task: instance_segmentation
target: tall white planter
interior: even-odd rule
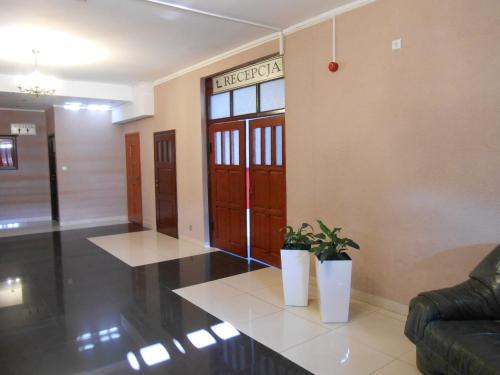
[[[319,260],[315,257],[316,261],[316,274],[320,300],[320,309],[322,321],[328,323],[348,322],[349,314],[349,307],[351,286],[352,260],[343,260],[325,261],[321,264]]]
[[[281,252],[282,279],[283,283],[284,295],[285,304],[293,306],[308,306],[308,301],[309,275],[310,271],[310,254],[308,251],[300,250],[292,250],[282,249]]]

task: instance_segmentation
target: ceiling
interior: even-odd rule
[[[31,56],[30,33],[41,36],[45,44],[40,49],[40,68],[45,73],[52,74],[62,79],[131,84],[143,81],[153,81],[226,51],[270,34],[269,30],[190,13],[138,0],[1,0],[0,5],[0,72],[4,74],[15,74],[26,73],[32,69]],[[177,4],[284,28],[349,2],[349,0],[171,0]],[[35,28],[25,33],[11,30],[22,30],[27,27]],[[25,50],[24,56],[15,55]],[[59,53],[50,58],[50,53]],[[3,41],[1,35],[3,29],[4,33]]]

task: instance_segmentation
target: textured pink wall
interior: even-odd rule
[[[54,107],[56,147],[60,217],[62,224],[76,222],[109,219],[117,219],[126,218],[126,191],[124,141],[123,127],[111,124],[110,112],[87,111],[89,110],[72,111]],[[63,165],[67,167],[67,171],[62,170]]]
[[[295,223],[322,218],[332,225],[345,227],[345,232],[360,242],[363,251],[354,254],[354,288],[406,304],[418,291],[446,286],[464,280],[476,263],[500,241],[500,82],[498,75],[500,65],[499,22],[500,2],[493,0],[423,0],[419,1],[380,0],[337,18],[337,52],[341,70],[333,75],[326,69],[331,53],[331,22],[326,22],[287,37],[286,68],[288,219]],[[391,40],[402,37],[403,50],[391,51]]]
[[[14,111],[9,110],[0,110],[0,135],[10,135],[10,123],[34,123],[37,127],[37,136],[19,136],[17,140],[18,156],[18,170],[12,170],[0,171],[0,221],[17,219],[50,220],[50,192],[48,158],[47,134],[45,116],[43,112]]]

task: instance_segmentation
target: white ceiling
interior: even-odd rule
[[[53,74],[62,79],[79,80],[132,84],[142,81],[152,81],[259,38],[271,34],[269,30],[235,23],[173,9],[139,0],[0,0],[0,27],[35,27],[68,34],[94,44],[106,52],[102,60],[79,65],[56,66],[43,64],[40,69],[45,73]],[[349,0],[171,0],[178,4],[284,28],[349,2]],[[33,65],[0,59],[0,72],[6,74],[27,73]],[[2,56],[10,56],[4,49]]]

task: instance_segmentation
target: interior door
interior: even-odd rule
[[[250,121],[250,175],[251,253],[252,257],[280,268],[280,252],[283,242],[283,233],[281,229],[286,225],[286,176],[285,153],[285,124],[284,117],[278,116]]]
[[[155,181],[156,201],[156,217],[157,231],[173,237],[178,238],[178,222],[177,199],[176,164],[176,151],[175,130],[168,131],[154,134]]]
[[[232,252],[243,257],[247,257],[246,234],[246,189],[245,166],[245,122],[238,121],[219,124],[209,126],[209,140],[211,212],[211,234],[212,246]]]
[[[135,223],[142,225],[143,220],[142,211],[142,198],[141,175],[140,150],[140,137],[139,133],[125,134],[126,159],[127,189],[128,220]]]

